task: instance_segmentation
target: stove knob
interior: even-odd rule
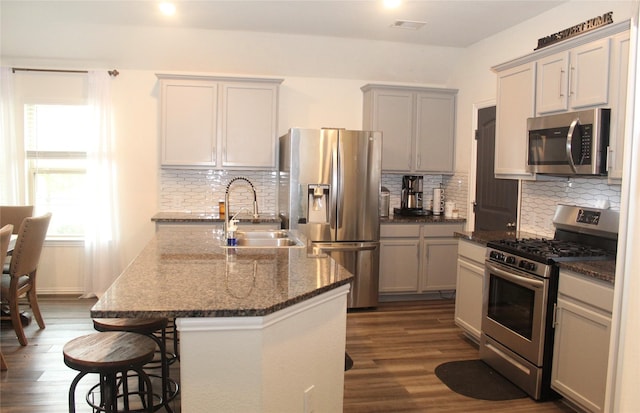
[[[526,262],[524,266],[525,269],[529,271],[535,271],[537,266],[536,265],[535,263],[531,262]]]
[[[508,256],[506,259],[506,263],[509,264],[515,264],[516,260],[517,259],[513,256]]]
[[[490,258],[500,261],[503,261],[504,259],[504,254],[501,253],[497,251],[492,251],[490,254]]]

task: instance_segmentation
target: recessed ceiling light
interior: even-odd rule
[[[383,3],[385,7],[385,8],[389,8],[391,9],[399,7],[400,3],[401,5],[401,0],[384,0]]]
[[[169,16],[174,15],[176,11],[176,7],[173,3],[163,2],[159,4],[159,8],[161,12],[165,15]]]
[[[426,25],[426,22],[415,21],[401,20],[397,20],[389,27],[395,28],[411,30],[417,30],[421,28]]]

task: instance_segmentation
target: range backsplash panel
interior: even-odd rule
[[[595,207],[598,201],[607,200],[611,209],[620,211],[621,190],[619,185],[609,185],[606,178],[573,178],[569,178],[546,181],[522,181],[522,202],[520,212],[520,230],[532,233],[542,237],[552,237],[554,233],[552,219],[557,205],[562,204]]]

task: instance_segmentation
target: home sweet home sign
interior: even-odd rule
[[[597,28],[613,23],[613,13],[612,11],[599,16],[595,17],[581,23],[565,29],[551,35],[538,39],[538,46],[533,50],[537,50],[555,43],[574,37]]]

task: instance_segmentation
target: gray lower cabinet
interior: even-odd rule
[[[455,290],[456,286],[456,265],[458,242],[453,236],[454,232],[462,230],[463,224],[385,224],[381,225],[379,290],[381,295],[389,298],[394,295],[424,294],[432,291]]]
[[[569,271],[561,270],[560,274],[558,299],[557,303],[551,387],[570,401],[588,412],[604,412],[604,406],[612,316],[613,298],[613,286],[609,283]]]
[[[480,339],[481,329],[482,306],[484,271],[484,262],[486,251],[486,246],[470,241],[459,239],[458,244],[457,271],[456,298],[455,307],[455,323],[464,330],[465,334],[478,343]]]
[[[458,241],[453,235],[455,231],[462,231],[463,224],[424,224],[422,228],[423,253],[422,258],[422,272],[420,282],[420,292],[450,290],[456,290],[456,266],[458,250]]]
[[[380,258],[379,289],[380,294],[389,293],[415,293],[418,289],[418,281],[420,274],[420,224],[391,224],[381,225]]]

